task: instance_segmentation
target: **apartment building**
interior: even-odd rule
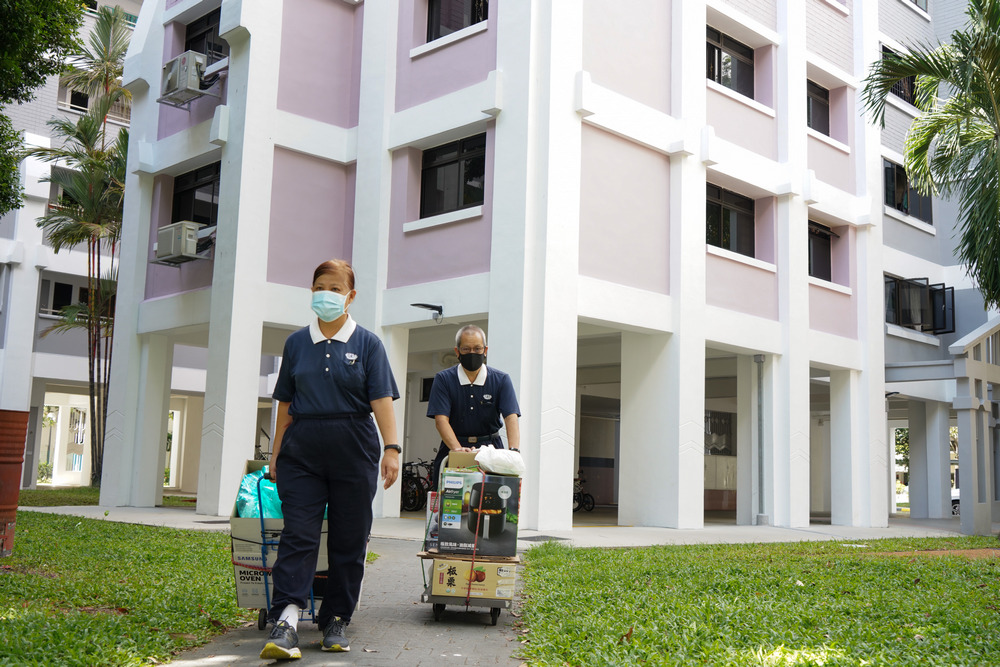
[[[252,456],[284,338],[310,320],[308,289],[313,267],[330,256],[351,259],[359,279],[352,315],[385,342],[403,397],[395,403],[407,460],[431,457],[439,442],[425,406],[429,378],[452,363],[455,328],[475,322],[489,333],[489,363],[512,374],[522,408],[523,526],[541,530],[571,528],[573,477],[581,471],[598,503],[615,507],[619,524],[699,529],[707,521],[804,527],[813,522],[884,527],[891,510],[892,455],[886,420],[886,361],[900,346],[885,335],[887,278],[939,277],[906,263],[924,257],[898,238],[913,226],[883,201],[884,160],[899,156],[891,123],[882,131],[859,116],[861,79],[893,35],[910,34],[893,16],[924,20],[908,0],[631,0],[627,5],[609,0],[456,0],[237,2],[210,0],[147,0],[135,32],[124,81],[134,95],[113,381],[102,505],[151,505],[157,500],[172,365],[181,346],[205,351],[207,364],[198,467],[198,512],[229,514],[245,459]],[[398,515],[398,485],[376,496],[377,514]],[[185,249],[162,245],[176,230],[188,236]],[[931,254],[944,268],[943,233]],[[884,267],[887,248],[900,261]]]
[[[84,247],[54,252],[35,223],[62,195],[56,186],[45,181],[52,169],[65,169],[30,157],[21,165],[25,199],[23,207],[0,218],[0,408],[28,414],[28,430],[21,484],[23,488],[34,488],[39,482],[57,485],[85,485],[90,483],[90,415],[86,335],[83,330],[45,335],[46,330],[54,324],[62,307],[84,300],[87,287],[87,253]],[[29,103],[4,108],[16,128],[24,132],[27,145],[47,147],[53,143],[48,122],[55,117],[73,121],[90,108],[88,94],[68,87],[60,76],[52,76]],[[200,420],[200,397],[204,392],[204,351],[180,348],[174,374],[169,437],[161,439],[165,452],[168,439],[173,444],[163,472],[166,485],[183,488],[179,454],[186,440],[197,446],[198,437],[188,437],[184,430],[188,400],[196,403]],[[94,26],[99,5],[121,6],[130,22],[137,22],[142,0],[122,0],[115,2],[89,2],[79,34],[86,41]],[[107,120],[110,137],[130,124],[130,107],[124,103],[114,106]],[[194,474],[187,484],[194,491]]]

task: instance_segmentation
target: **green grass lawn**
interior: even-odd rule
[[[95,487],[51,487],[53,488],[23,489],[19,492],[18,505],[25,507],[48,507],[94,505],[99,505],[100,488]],[[163,507],[187,507],[194,508],[196,498],[185,496],[164,495],[162,503]]]
[[[31,512],[18,512],[13,556],[0,559],[0,665],[77,665],[82,666],[147,664],[169,660],[173,652],[202,643],[226,629],[256,618],[256,612],[236,607],[228,533],[186,531]]]
[[[1000,665],[1000,557],[973,559],[961,556],[889,555],[884,552],[938,549],[998,549],[995,537],[964,538],[820,542],[786,544],[670,546],[629,549],[575,549],[549,542],[528,551],[523,575],[524,589],[521,656],[533,665],[917,665]]]

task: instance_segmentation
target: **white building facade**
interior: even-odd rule
[[[207,367],[198,461],[198,512],[229,514],[246,458],[252,458],[283,339],[310,319],[308,290],[313,266],[334,256],[349,259],[356,269],[358,297],[350,312],[386,344],[403,397],[396,404],[406,460],[431,457],[439,442],[423,401],[427,379],[455,360],[451,350],[458,325],[476,322],[488,332],[491,364],[512,374],[522,410],[523,526],[543,530],[571,528],[573,477],[581,470],[599,504],[615,506],[619,524],[700,529],[708,516],[738,524],[887,526],[890,511],[892,452],[886,429],[883,132],[860,118],[859,90],[868,65],[881,55],[883,6],[910,0],[635,0],[629,1],[334,0],[150,0],[144,5],[125,70],[134,108],[102,505],[154,505],[166,420],[172,364],[180,347],[205,350]],[[163,66],[201,47],[203,89],[189,103],[163,87]],[[174,266],[157,259],[160,229],[184,220],[198,222],[198,250]],[[398,484],[375,499],[380,516],[398,515]],[[414,303],[440,305],[444,323],[437,323]]]

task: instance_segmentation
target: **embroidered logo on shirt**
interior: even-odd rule
[[[490,400],[492,399],[492,395],[490,394],[484,394],[483,396],[484,400]]]
[[[353,365],[356,361],[358,357],[355,353],[348,352],[345,355],[346,362],[350,365]]]

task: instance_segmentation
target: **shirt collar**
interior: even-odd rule
[[[346,322],[340,329],[330,340],[347,343],[357,327],[356,323],[348,313]],[[317,318],[310,323],[309,328],[311,339],[314,344],[323,342],[327,340],[326,336],[321,332]]]
[[[479,373],[474,381],[470,381],[467,375],[459,364],[457,373],[460,385],[467,385],[484,386],[486,381],[487,373],[487,368],[485,363],[481,368]]]

